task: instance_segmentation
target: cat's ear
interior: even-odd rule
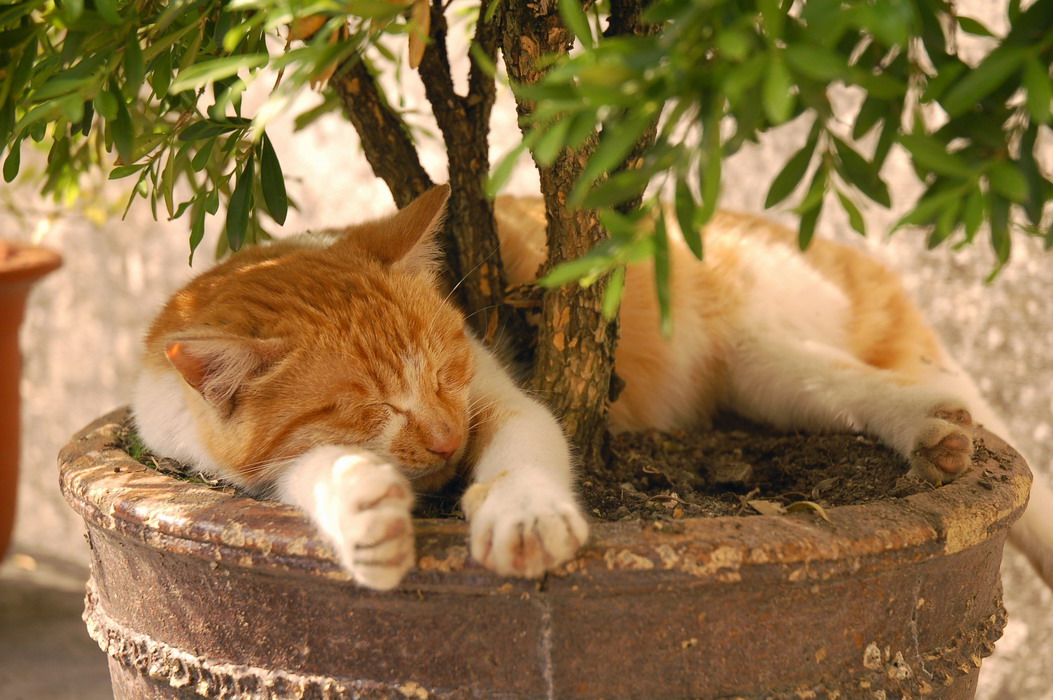
[[[266,372],[279,357],[276,342],[221,336],[172,337],[165,344],[165,356],[187,383],[207,401],[218,409],[229,411],[232,399],[245,382]]]
[[[387,218],[349,228],[333,247],[350,246],[396,268],[407,271],[419,271],[432,269],[437,265],[438,250],[433,238],[445,216],[445,206],[450,194],[450,185],[444,184],[432,188],[419,196],[405,207]]]

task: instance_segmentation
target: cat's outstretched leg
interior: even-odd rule
[[[952,481],[967,470],[972,452],[973,421],[969,406],[957,392],[939,382],[918,382],[906,375],[869,366],[844,351],[817,341],[788,342],[768,336],[747,335],[738,341],[729,368],[728,407],[745,416],[787,430],[800,429],[818,431],[847,428],[871,434],[904,456],[917,476],[936,484]]]
[[[548,410],[522,393],[490,354],[473,340],[477,358],[477,373],[472,385],[473,417],[473,485],[466,491],[463,506],[470,522],[470,546],[473,558],[498,574],[533,578],[570,560],[588,537],[588,527],[574,492],[569,447],[560,427]]]
[[[411,517],[413,493],[409,483],[394,467],[367,450],[340,446],[323,446],[309,451],[295,461],[281,476],[278,483],[278,496],[282,501],[301,507],[333,546],[341,563],[359,583],[370,588],[388,590],[397,585],[414,562],[414,541]]]

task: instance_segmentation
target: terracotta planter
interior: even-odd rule
[[[14,523],[20,453],[20,400],[21,358],[19,343],[19,331],[23,318],[27,296],[33,283],[61,265],[61,258],[57,253],[38,246],[31,246],[0,240],[0,561],[6,553]]]
[[[990,653],[1005,621],[1000,595],[999,565],[1007,529],[1024,508],[1030,483],[1028,468],[1004,443],[987,433],[981,437],[996,456],[950,487],[896,501],[830,509],[832,525],[807,514],[685,520],[663,528],[627,523],[598,524],[582,556],[541,583],[500,579],[468,559],[463,522],[417,520],[418,566],[395,592],[373,593],[350,583],[297,510],[172,480],[138,464],[113,446],[125,412],[115,412],[76,435],[60,456],[62,492],[87,523],[93,561],[85,618],[90,633],[108,654],[116,698],[265,697],[554,698],[636,698],[733,696],[875,697],[876,690],[911,697],[972,697],[981,659]]]

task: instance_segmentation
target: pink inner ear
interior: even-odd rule
[[[173,341],[166,344],[165,351],[166,357],[183,377],[187,383],[197,391],[201,391],[208,368],[206,363],[200,356],[196,356],[188,352],[185,343],[178,341]]]

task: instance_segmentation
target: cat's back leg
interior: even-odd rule
[[[728,353],[726,406],[744,416],[787,430],[824,431],[850,429],[871,434],[904,456],[918,475],[935,484],[953,480],[967,468],[972,450],[972,416],[969,405],[952,381],[931,381],[938,375],[939,347],[930,330],[919,321],[915,326],[904,322],[914,311],[898,286],[890,285],[879,267],[854,266],[855,252],[843,254],[838,263],[842,274],[854,278],[850,286],[810,260],[774,243],[768,248],[758,248],[745,262],[744,274],[751,278],[750,299],[737,319]],[[888,327],[888,334],[907,334],[906,342],[890,344],[886,357],[896,359],[884,367],[868,362],[866,349],[858,343],[860,337],[886,338],[885,334],[857,324],[863,314],[878,318],[880,306],[900,312],[899,327]],[[876,306],[859,297],[868,293],[865,275],[871,274],[869,294],[883,302]],[[927,347],[931,358],[922,357]]]

